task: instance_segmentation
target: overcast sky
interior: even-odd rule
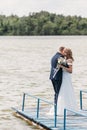
[[[65,15],[71,15],[71,16],[75,15],[85,17],[87,17],[87,0],[0,0],[0,14],[4,15],[8,15],[6,16],[13,14],[15,14],[19,16],[23,16],[26,15],[26,16],[31,12],[38,12],[42,10],[47,11],[53,13]]]

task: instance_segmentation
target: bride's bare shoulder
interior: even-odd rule
[[[72,59],[67,59],[67,61],[68,65],[72,65],[73,61]]]
[[[71,62],[72,64],[73,60],[71,59],[67,59],[67,62]]]

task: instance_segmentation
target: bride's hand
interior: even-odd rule
[[[62,65],[59,65],[59,67],[65,70],[70,73],[72,73],[72,66],[68,66],[70,67],[68,68]]]
[[[59,64],[59,67],[61,68],[65,67],[63,65]]]

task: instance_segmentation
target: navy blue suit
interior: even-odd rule
[[[51,62],[51,67],[50,78],[52,82],[55,94],[54,95],[54,103],[57,104],[57,102],[59,91],[61,86],[62,80],[62,69],[61,67],[57,73],[56,74],[54,78],[54,75],[57,64],[58,57],[59,58],[64,56],[58,52],[52,57]]]

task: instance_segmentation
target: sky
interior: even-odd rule
[[[34,12],[39,12],[43,10],[43,11],[47,11],[51,13],[61,14],[65,16],[69,15],[73,16],[75,15],[83,17],[87,17],[87,0],[0,0],[0,13],[1,15],[5,15],[8,16],[13,14],[13,15],[24,16],[24,15],[26,16],[30,15],[28,14]]]

